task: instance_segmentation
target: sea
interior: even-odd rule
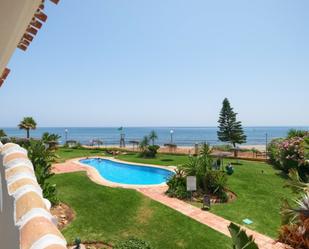
[[[174,143],[180,146],[192,146],[197,143],[206,142],[212,145],[217,145],[222,144],[217,137],[217,127],[123,127],[123,129],[119,129],[119,127],[38,127],[38,128],[30,132],[31,137],[36,138],[40,138],[44,132],[54,133],[61,136],[60,143],[62,144],[67,140],[75,140],[85,145],[89,145],[94,138],[103,141],[103,145],[119,145],[120,137],[122,133],[124,135],[126,145],[133,141],[139,141],[153,130],[157,133],[158,137],[156,141],[157,144],[162,145],[169,143]],[[294,129],[309,130],[309,126],[305,127],[244,127],[244,131],[247,136],[247,141],[246,145],[264,145],[271,140],[275,138],[285,137],[290,129]],[[16,127],[4,128],[0,128],[4,130],[8,136],[17,137],[25,137],[27,133],[23,130],[20,130]]]

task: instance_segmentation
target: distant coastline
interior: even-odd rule
[[[134,140],[140,140],[152,130],[156,131],[158,135],[158,140],[155,142],[161,145],[171,142],[171,138],[178,146],[192,146],[196,143],[206,142],[212,145],[223,144],[217,138],[217,127],[179,127],[175,126],[173,127],[124,127],[124,130],[122,131],[125,135],[126,144],[129,145],[129,141]],[[104,145],[118,145],[119,143],[120,132],[117,127],[40,127],[30,133],[32,137],[37,138],[41,137],[44,132],[55,133],[61,136],[60,142],[63,143],[66,137],[71,140],[75,140],[85,145],[90,144],[92,139],[99,139],[103,141]],[[290,129],[299,129],[308,130],[309,126],[248,126],[243,128],[247,136],[247,143],[241,146],[252,147],[265,146],[272,139],[285,136]],[[25,132],[14,127],[3,128],[8,136],[17,137],[25,137]],[[174,131],[172,137],[170,133],[171,128]],[[64,129],[68,129],[67,136]]]

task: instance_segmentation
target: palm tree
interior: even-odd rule
[[[286,186],[291,188],[295,193],[301,194],[301,196],[294,200],[293,206],[285,199],[282,205],[281,209],[282,225],[279,232],[279,239],[280,241],[289,245],[293,248],[308,248],[309,242],[308,236],[309,226],[309,183],[301,182],[296,169],[290,170],[290,182]]]
[[[289,202],[285,199],[281,208],[282,222],[284,224],[292,224],[299,221],[301,219],[309,219],[309,183],[305,183],[301,181],[299,176],[297,170],[293,169],[289,171],[289,176],[290,180],[285,186],[290,188],[293,192],[297,194],[301,194],[302,195],[298,199],[294,200],[294,204],[296,204],[296,207],[292,207]]]
[[[147,147],[149,144],[149,138],[146,136],[144,136],[144,137],[140,143],[139,146],[142,152],[143,151],[147,148]]]
[[[34,130],[35,128],[36,130],[36,125],[37,125],[35,121],[32,117],[24,117],[24,119],[20,122],[19,126],[18,124],[19,129],[23,129],[26,130],[27,134],[27,139],[31,138],[30,137],[30,129]]]
[[[7,136],[3,129],[0,129],[0,139],[2,137],[6,137]]]
[[[152,145],[154,145],[156,139],[158,139],[157,133],[153,130],[152,130],[149,135],[149,140],[153,141],[152,142]]]
[[[47,144],[48,145],[50,149],[55,149],[59,143],[58,140],[62,137],[57,134],[56,134],[45,132],[44,134],[43,132],[42,139],[43,143]]]

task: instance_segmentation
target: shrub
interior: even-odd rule
[[[218,192],[217,196],[219,197],[222,202],[227,202],[229,198],[227,193],[224,191],[220,191],[222,192]]]
[[[157,145],[150,145],[148,146],[142,150],[142,152],[140,154],[141,157],[148,158],[155,158],[158,150],[161,147]]]
[[[308,160],[309,160],[309,136],[304,138],[305,144],[305,159]]]
[[[290,129],[288,132],[287,138],[302,137],[302,138],[309,135],[309,132],[307,131],[294,129]]]
[[[306,181],[308,180],[309,168],[308,162],[306,162],[306,154],[309,151],[305,149],[305,144],[309,137],[303,137],[291,136],[290,138],[282,139],[278,139],[274,140],[269,144],[268,149],[269,160],[271,164],[278,168],[287,173],[292,169],[296,169],[303,180]]]
[[[207,172],[205,176],[206,188],[210,194],[217,194],[219,197],[225,189],[227,184],[227,176],[225,172],[217,170],[211,170]]]
[[[195,157],[190,156],[188,161],[184,164],[179,167],[184,171],[185,175],[192,176],[196,176],[197,180],[197,188],[205,191],[206,190],[205,177],[206,172],[212,168],[213,160],[211,156],[212,149],[210,147],[207,143],[203,143],[200,147],[200,151],[199,156]]]
[[[11,137],[10,140],[10,142],[20,145],[22,147],[26,147],[30,146],[30,139],[24,138]]]
[[[4,144],[11,142],[11,139],[8,137],[2,137],[1,139],[0,137],[0,142],[2,142]]]
[[[176,169],[175,172],[175,174],[171,175],[167,181],[168,188],[167,192],[166,192],[168,196],[173,197],[180,198],[178,199],[183,199],[187,197],[186,184],[186,178],[184,172],[180,169]]]
[[[137,238],[133,238],[133,237],[126,240],[122,241],[118,243],[114,246],[114,249],[152,249],[152,248],[149,243]]]
[[[292,189],[294,193],[299,194],[300,197],[293,201],[292,206],[286,198],[284,201],[281,208],[282,224],[281,228],[279,232],[279,239],[280,241],[289,245],[296,249],[302,249],[309,248],[309,184],[300,181],[300,179],[296,170],[291,170],[289,174],[290,179],[286,186]]]
[[[280,162],[284,170],[287,172],[292,168],[296,168],[299,166],[304,164],[304,142],[303,138],[297,137],[292,137],[294,138],[287,139],[282,142],[279,146],[280,154]]]
[[[277,166],[279,169],[280,167],[280,162],[279,157],[280,159],[280,151],[279,149],[280,143],[284,140],[280,138],[281,139],[273,139],[268,145],[267,149],[268,153],[269,161],[272,165]]]
[[[196,176],[197,184],[197,188],[205,190],[204,177],[207,170],[207,169],[204,164],[203,165],[200,157],[193,157],[191,156],[185,164],[180,166],[180,169],[186,174],[184,175],[192,176]]]
[[[48,149],[42,141],[33,140],[29,140],[29,144],[26,148],[28,151],[28,155],[33,164],[37,180],[43,191],[43,196],[49,200],[53,205],[57,204],[58,200],[56,194],[56,186],[49,183],[47,180],[54,175],[51,171],[51,163],[55,160],[55,156],[54,152]]]

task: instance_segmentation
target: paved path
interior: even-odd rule
[[[163,204],[201,223],[206,225],[219,232],[225,235],[230,237],[228,226],[232,222],[221,217],[193,206],[185,202],[175,198],[171,198],[164,194],[167,188],[167,187],[155,188],[142,188],[136,190],[142,193],[146,196]],[[271,238],[254,231],[247,228],[243,227],[249,235],[253,235],[254,238],[260,249],[281,249],[286,248],[284,245],[275,241]]]
[[[228,230],[228,225],[232,222],[219,216],[206,211],[202,210],[176,198],[171,198],[164,194],[168,187],[150,187],[148,188],[134,188],[138,191],[144,195],[169,207],[199,222],[206,225],[211,228],[229,237],[231,236]],[[248,235],[253,235],[254,238],[260,249],[283,249],[288,247],[280,243],[275,241],[269,237],[244,227]],[[65,173],[81,171],[87,171],[88,176],[93,180],[99,184],[102,182],[92,179],[90,169],[89,167],[82,166],[77,164],[70,160],[64,163],[54,164],[53,167],[53,173]]]

